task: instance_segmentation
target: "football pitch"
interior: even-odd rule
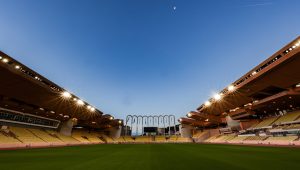
[[[80,169],[87,170],[92,169],[107,170],[171,170],[210,169],[222,170],[231,169],[265,169],[279,170],[300,169],[300,148],[261,147],[245,146],[221,145],[195,144],[129,144],[111,145],[99,145],[79,146],[55,148],[12,150],[0,151],[0,169],[5,170],[12,169],[33,170],[31,169],[50,170],[64,169],[67,170],[75,170]]]

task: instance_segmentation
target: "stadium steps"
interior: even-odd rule
[[[22,143],[19,139],[13,136],[9,133],[3,132],[5,131],[0,131],[0,143],[3,144],[18,144]]]
[[[274,137],[272,136],[266,139],[267,140],[262,141],[262,144],[266,144],[279,145],[292,145],[294,140],[295,141],[300,138],[297,136],[286,136]]]
[[[300,115],[300,111],[295,111],[297,112],[288,113],[282,116],[275,121],[272,125],[279,125],[283,123],[290,122],[297,120],[297,117],[298,119]]]
[[[43,140],[44,141],[48,143],[62,143],[63,141],[56,137],[49,135],[46,131],[38,129],[27,129],[36,136]]]
[[[11,132],[13,132],[16,136],[22,143],[29,144],[45,144],[46,142],[32,133],[28,130],[24,128],[10,126],[12,127],[9,128]]]
[[[163,143],[167,142],[167,141],[165,136],[155,136],[155,142],[159,143]]]
[[[270,126],[279,118],[277,117],[270,117],[272,118],[268,118],[264,120],[259,123],[254,127],[251,129],[255,128],[253,129],[257,128],[261,128],[265,127]]]
[[[62,141],[67,144],[78,144],[81,142],[75,139],[71,136],[67,136],[53,130],[46,130],[48,134],[49,133],[50,135],[54,135],[56,136]]]

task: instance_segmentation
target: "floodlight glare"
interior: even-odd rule
[[[232,92],[233,90],[234,92],[235,87],[233,85],[229,85],[231,86],[228,86],[228,91]]]
[[[215,100],[220,100],[221,99],[221,95],[219,94],[215,94],[214,97]]]
[[[80,105],[84,105],[84,102],[81,100],[77,100],[77,104]]]
[[[2,60],[4,63],[8,63],[10,61],[6,58],[2,58],[4,59]]]
[[[205,104],[205,106],[210,106],[211,103],[208,101],[206,101]]]
[[[62,93],[62,96],[65,98],[70,98],[71,96],[72,95],[68,92],[66,91]]]

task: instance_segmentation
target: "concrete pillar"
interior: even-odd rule
[[[193,127],[189,125],[181,124],[179,127],[180,133],[182,138],[183,137],[192,137],[192,133]]]
[[[120,138],[122,129],[122,126],[117,126],[119,127],[113,127],[109,129],[109,133],[110,137],[115,138],[115,139]]]
[[[67,136],[71,136],[73,127],[74,126],[77,124],[77,119],[70,119],[66,121],[62,123],[62,124],[60,128],[60,133]]]

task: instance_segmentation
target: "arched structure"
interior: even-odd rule
[[[174,127],[174,133],[176,133],[176,120],[175,115],[129,115],[126,117],[125,128],[125,135],[133,135],[138,136],[136,135],[144,134],[144,128],[147,127],[153,127],[162,128],[164,129],[163,134],[166,135],[166,128],[168,128],[168,135],[171,135],[171,127]],[[127,134],[128,130],[129,126],[131,130],[131,134]]]

